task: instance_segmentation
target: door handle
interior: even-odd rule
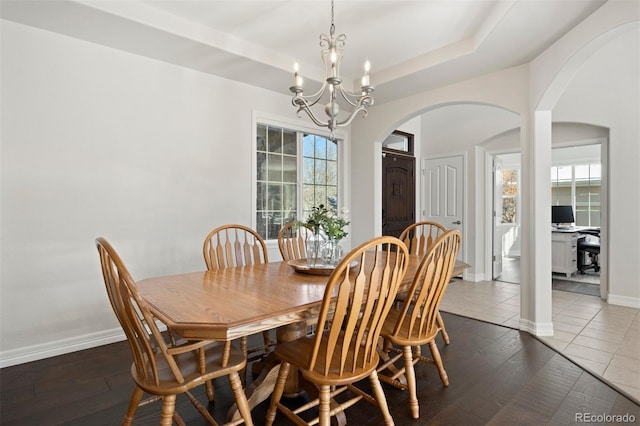
[[[461,223],[461,221],[459,220],[451,223],[454,224],[460,225]]]

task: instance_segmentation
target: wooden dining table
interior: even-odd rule
[[[316,317],[323,299],[328,276],[301,272],[295,269],[286,261],[275,262],[207,271],[194,272],[150,278],[136,282],[139,292],[149,305],[152,313],[169,327],[187,339],[218,340],[231,340],[268,330],[291,327],[301,330],[300,324],[305,324]],[[408,288],[416,272],[420,259],[414,255],[410,255],[408,268],[401,288]],[[265,382],[266,392],[248,396],[251,409],[270,394],[273,384]],[[458,275],[470,265],[457,261],[452,275]],[[293,333],[277,333],[281,336],[297,336]]]

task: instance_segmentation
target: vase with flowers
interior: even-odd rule
[[[348,235],[344,228],[351,223],[347,220],[348,210],[342,209],[339,215],[333,210],[325,207],[322,203],[318,206],[313,207],[310,214],[305,222],[299,223],[307,227],[312,231],[306,243],[307,257],[308,267],[316,267],[320,258],[324,265],[331,266],[335,266],[342,256],[342,249],[339,242]]]

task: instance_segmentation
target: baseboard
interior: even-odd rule
[[[0,352],[0,368],[3,368],[73,352],[121,341],[127,339],[124,333],[120,327],[112,329],[61,340]]]
[[[640,309],[640,298],[636,298],[632,297],[616,295],[608,294],[607,301],[609,304]]]
[[[519,326],[519,330],[527,332],[536,336],[554,336],[553,323],[537,323],[521,318],[520,317]]]
[[[476,282],[485,281],[486,279],[485,275],[483,274],[473,274],[469,272],[465,271],[462,275],[462,279],[466,281]]]

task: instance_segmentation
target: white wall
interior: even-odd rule
[[[0,309],[2,366],[108,341],[120,333],[102,282],[94,239],[103,235],[115,246],[136,280],[157,275],[204,269],[201,249],[204,236],[214,227],[224,223],[252,224],[252,110],[266,111],[296,120],[289,97],[184,68],[7,21],[2,21],[2,115],[0,284],[2,294]]]
[[[640,158],[640,127],[638,122],[640,115],[640,31],[637,27],[621,34],[609,42],[588,59],[568,85],[553,110],[553,120],[590,123],[610,129],[609,142],[608,180],[609,204],[608,238],[610,242],[608,254],[609,270],[609,300],[614,303],[640,306],[640,286],[637,279],[637,266],[640,262],[640,214],[640,169],[638,165]]]

